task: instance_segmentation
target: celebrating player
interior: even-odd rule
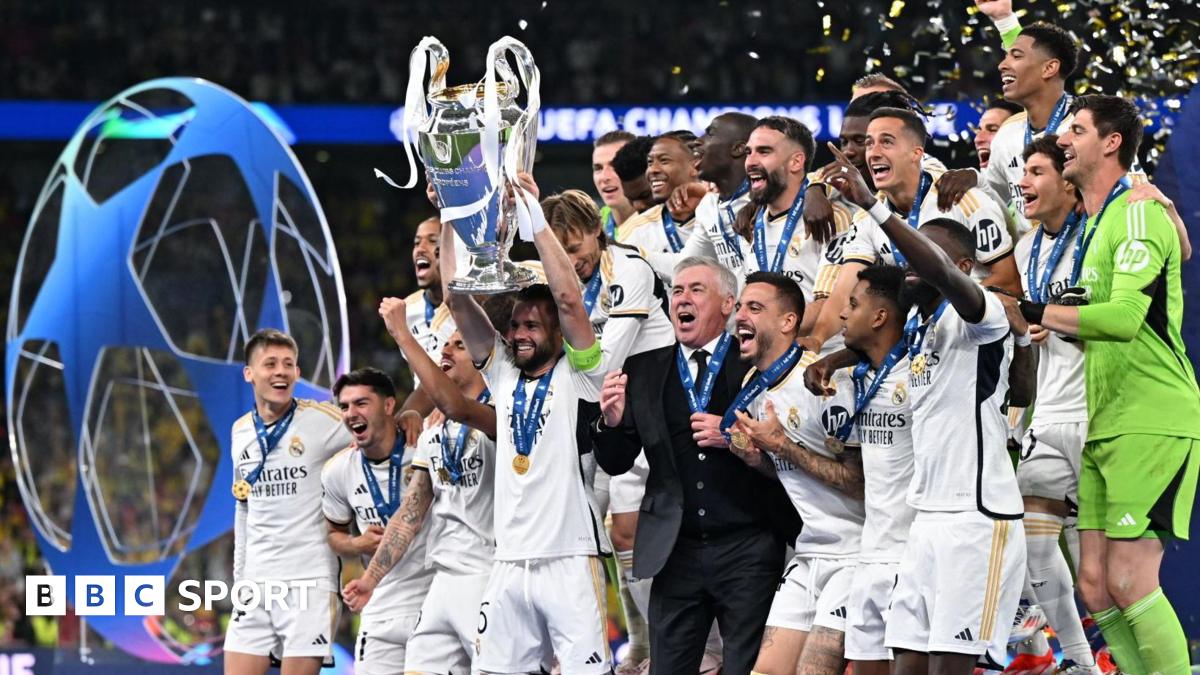
[[[228,626],[225,643],[225,672],[231,675],[262,675],[268,671],[271,656],[279,657],[288,673],[315,675],[331,655],[338,608],[338,564],[334,552],[327,546],[320,503],[321,486],[320,471],[327,460],[351,442],[336,406],[293,397],[299,375],[297,343],[288,335],[276,329],[262,329],[253,334],[245,345],[244,379],[254,387],[255,408],[233,424],[231,448],[235,478],[233,489],[236,500],[234,581],[287,581],[291,585],[283,604],[261,603],[247,611],[236,610]]]
[[[1019,105],[1004,99],[992,99],[982,114],[980,120],[975,130],[974,144],[980,169],[986,169],[989,165],[993,140],[1004,122],[1013,116],[1022,112],[1023,108]]]
[[[592,169],[593,183],[604,205],[600,213],[603,230],[608,239],[615,240],[617,230],[622,223],[636,212],[623,191],[621,181],[613,166],[613,160],[618,151],[628,142],[636,137],[628,131],[615,130],[604,134],[595,140],[592,152]]]
[[[646,252],[679,253],[694,229],[692,221],[681,223],[675,221],[666,203],[674,190],[696,180],[697,172],[692,147],[697,138],[689,131],[673,131],[655,138],[648,153],[645,176],[649,184],[654,206],[629,218],[619,230],[618,241]]]

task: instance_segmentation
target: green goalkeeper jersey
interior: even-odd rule
[[[1128,204],[1128,192],[1117,197],[1100,215],[1098,225],[1094,215],[1086,224],[1087,232],[1096,227],[1082,264],[1079,284],[1090,291],[1090,304],[1079,309],[1079,337],[1085,341],[1085,371],[1089,425],[1088,442],[1128,434],[1144,434],[1200,438],[1200,393],[1180,332],[1184,313],[1180,268],[1180,243],[1174,226],[1162,206],[1152,200]]]

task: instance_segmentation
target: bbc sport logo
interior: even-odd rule
[[[229,599],[236,611],[247,612],[263,606],[268,610],[288,610],[293,602],[300,611],[307,610],[309,591],[316,588],[317,579],[293,581],[272,580],[235,582],[231,588],[222,580],[205,580],[185,579],[180,582],[177,591],[180,598],[178,609],[183,612],[212,609],[214,603]],[[118,611],[117,577],[112,575],[75,575],[73,579],[74,613],[80,616],[115,616]],[[166,601],[166,584],[164,576],[144,575],[122,576],[121,614],[125,616],[164,616]],[[26,585],[25,613],[29,616],[62,616],[66,614],[68,577],[61,575],[31,575],[25,577]]]

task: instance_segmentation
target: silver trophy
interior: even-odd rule
[[[468,270],[459,265],[458,276],[448,284],[453,293],[490,294],[515,291],[535,280],[533,271],[513,264],[507,257],[518,225],[513,200],[506,196],[519,171],[531,171],[536,142],[539,105],[539,72],[526,45],[510,37],[502,38],[489,47],[486,76],[479,83],[447,87],[444,78],[449,65],[449,52],[436,38],[426,37],[412,53],[404,122],[406,151],[414,175],[411,135],[415,130],[417,151],[442,207],[441,222],[451,224],[470,256]],[[524,110],[516,101],[523,84],[527,96]],[[423,88],[426,66],[429,74],[428,88]],[[514,57],[516,68],[511,67],[508,56]],[[415,184],[415,174],[407,187]]]

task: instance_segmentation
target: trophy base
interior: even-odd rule
[[[449,290],[454,293],[477,295],[491,295],[515,292],[537,281],[537,276],[531,269],[518,266],[506,260],[498,265],[485,267],[473,267],[467,275],[453,279],[448,285]]]

